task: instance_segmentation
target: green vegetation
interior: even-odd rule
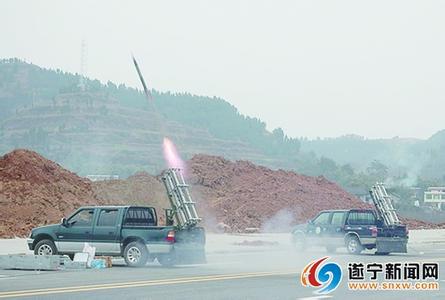
[[[257,118],[253,118],[240,114],[234,106],[221,98],[200,96],[184,93],[159,92],[152,89],[153,98],[156,106],[160,113],[169,120],[194,127],[206,128],[212,136],[219,139],[240,141],[248,144],[265,154],[276,157],[291,156],[298,154],[300,144],[299,140],[286,136],[280,127],[270,132],[266,130],[266,124]],[[1,117],[6,118],[22,107],[32,105],[33,101],[48,102],[60,93],[67,93],[78,92],[78,75],[45,69],[14,59],[0,60],[0,76],[1,88],[11,92],[11,98],[5,97],[0,102]],[[143,94],[136,89],[127,87],[123,84],[117,85],[111,82],[102,85],[98,80],[86,80],[88,91],[104,93],[118,100],[119,104],[125,107],[148,110],[149,106]],[[109,112],[104,105],[100,112],[105,115]]]
[[[17,147],[33,149],[83,175],[90,173],[117,173],[124,177],[140,170],[158,171],[161,167],[159,161],[163,159],[159,150],[145,150],[160,141],[154,132],[150,120],[141,120],[140,116],[148,116],[151,108],[141,91],[121,84],[117,85],[111,82],[104,84],[97,80],[85,79],[88,93],[81,93],[78,87],[79,75],[56,70],[49,70],[15,59],[0,60],[0,154]],[[323,175],[345,187],[368,187],[376,181],[387,180],[396,186],[427,185],[433,183],[442,186],[445,182],[445,131],[439,132],[427,140],[405,139],[398,138],[373,140],[353,135],[336,138],[310,140],[292,138],[286,135],[280,127],[269,132],[264,122],[259,119],[241,114],[235,107],[223,99],[182,93],[162,92],[151,90],[156,108],[167,121],[187,132],[177,138],[182,151],[188,150],[184,156],[188,159],[195,151],[205,151],[209,154],[224,155],[232,159],[247,159],[274,168],[291,169],[313,176]],[[206,136],[196,136],[204,131]],[[82,108],[79,103],[87,107]]]

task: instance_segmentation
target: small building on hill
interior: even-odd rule
[[[444,210],[445,208],[445,187],[429,187],[424,193],[424,202],[426,205],[430,205],[436,207],[440,210]]]

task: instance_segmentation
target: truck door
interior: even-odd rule
[[[351,211],[348,216],[345,229],[347,231],[356,233],[359,237],[362,245],[371,245],[375,244],[376,233],[377,231],[377,225],[376,227],[377,221],[375,216],[372,211],[361,211]]]
[[[321,244],[324,237],[326,237],[327,231],[327,229],[329,225],[330,216],[331,212],[321,212],[320,214],[311,221],[308,223],[307,237],[311,243],[316,244]]]
[[[100,208],[102,209],[98,209],[97,216],[94,227],[93,231],[92,240],[92,246],[96,247],[96,253],[101,254],[107,254],[120,253],[120,245],[119,241],[120,229],[120,223],[122,210],[117,209]]]
[[[344,245],[344,228],[345,218],[346,212],[342,211],[338,211],[332,213],[330,224],[328,229],[329,241],[332,246],[340,246]]]
[[[91,242],[92,236],[93,223],[95,208],[85,208],[79,210],[67,220],[67,226],[61,225],[58,233],[57,234],[57,238],[56,245],[59,252],[64,253],[69,253],[82,252],[85,242]]]

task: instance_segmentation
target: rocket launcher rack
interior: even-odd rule
[[[370,194],[379,215],[384,222],[386,226],[400,225],[401,223],[398,217],[392,204],[391,197],[389,196],[383,183],[379,183],[377,182],[370,191]]]
[[[180,169],[176,168],[171,168],[164,171],[162,179],[167,191],[171,206],[171,213],[170,218],[175,218],[177,226],[180,228],[189,228],[197,225],[201,220],[196,211],[195,204],[192,199],[188,188]]]

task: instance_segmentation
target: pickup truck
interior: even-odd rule
[[[35,255],[52,255],[59,254],[73,257],[76,252],[81,252],[86,242],[96,248],[96,255],[118,256],[124,257],[126,264],[132,267],[144,266],[147,262],[157,260],[161,265],[168,266],[176,264],[201,263],[205,261],[205,233],[203,227],[193,227],[185,229],[179,229],[174,226],[158,226],[156,210],[152,207],[132,206],[89,206],[80,208],[68,217],[62,219],[61,223],[32,229],[27,242],[29,249],[34,251]]]
[[[314,218],[306,224],[296,226],[292,232],[292,242],[300,251],[309,246],[324,246],[330,252],[334,252],[337,248],[346,247],[347,251],[352,254],[358,254],[365,249],[376,249],[376,254],[386,255],[392,252],[407,253],[408,232],[405,225],[386,226],[377,216],[375,210],[361,209],[353,209],[349,210],[330,210],[322,211]]]

